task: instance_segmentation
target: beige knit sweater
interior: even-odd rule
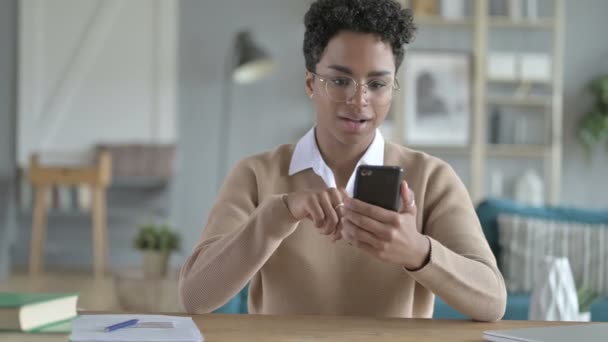
[[[325,182],[309,168],[289,177],[288,172],[294,145],[283,145],[272,151],[247,158],[239,163],[228,177],[211,212],[200,240],[181,269],[179,289],[182,304],[188,312],[199,313],[211,312],[226,303],[250,281],[248,312],[267,314],[322,314],[406,317],[432,317],[434,294],[473,320],[494,321],[503,317],[506,303],[506,289],[495,259],[485,239],[466,189],[452,169],[438,158],[386,142],[384,164],[403,166],[406,181],[415,194],[418,206],[417,227],[431,239],[431,261],[419,271],[411,272],[398,265],[384,263],[343,241],[332,244],[328,236],[321,235],[309,220],[295,221],[282,199],[283,194],[296,191],[326,188]]]

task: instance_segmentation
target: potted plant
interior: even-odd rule
[[[580,119],[579,126],[578,136],[580,141],[586,149],[588,155],[597,144],[602,142],[608,140],[608,74],[592,80],[589,85],[589,90],[592,94],[594,98],[592,108]]]
[[[141,226],[139,232],[134,241],[135,247],[143,252],[143,263],[144,275],[146,278],[151,277],[163,277],[166,275],[169,257],[171,253],[179,248],[180,241],[178,234],[167,225],[146,224]]]
[[[591,306],[600,296],[596,293],[589,287],[582,287],[577,290],[577,294],[579,306],[579,314],[578,321],[591,321],[591,314],[590,310]]]

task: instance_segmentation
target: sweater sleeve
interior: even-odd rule
[[[495,321],[501,319],[505,311],[507,294],[505,284],[494,257],[482,231],[480,223],[466,189],[450,166],[443,164],[430,175],[424,202],[423,233],[427,235],[431,242],[431,251],[430,260],[426,266],[414,272],[409,272],[418,282],[440,297],[448,304],[473,320],[484,321]]]
[[[246,160],[239,163],[230,174],[220,190],[219,196],[209,216],[207,224],[199,241],[181,269],[179,280],[179,294],[183,308],[189,313],[207,313],[219,308],[240,291],[264,264],[277,248],[283,239],[290,235],[297,227],[297,223],[284,202],[281,194],[269,196],[258,203],[258,182],[252,163]]]

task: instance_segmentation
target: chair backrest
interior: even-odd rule
[[[484,233],[495,256],[500,263],[500,250],[498,232],[498,224],[497,219],[499,214],[515,214],[523,216],[559,221],[587,223],[608,223],[608,210],[592,210],[557,206],[533,207],[525,205],[506,199],[489,198],[480,203],[476,209],[477,214],[483,229]]]

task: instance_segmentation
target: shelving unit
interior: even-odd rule
[[[471,103],[471,120],[469,144],[465,146],[407,146],[436,155],[468,158],[468,186],[471,197],[477,203],[487,196],[486,180],[489,176],[488,165],[490,160],[509,158],[521,159],[525,162],[533,159],[542,160],[547,202],[554,204],[559,203],[560,193],[562,153],[562,95],[564,0],[551,0],[548,4],[551,8],[551,15],[546,15],[533,19],[504,16],[491,16],[489,9],[490,0],[470,0],[471,13],[466,13],[462,19],[448,19],[437,16],[420,16],[415,18],[415,22],[421,31],[431,27],[433,31],[450,30],[456,28],[468,30],[472,39],[472,44],[468,50],[472,54]],[[490,40],[494,31],[514,35],[524,33],[542,32],[551,36],[551,50],[546,52],[551,58],[551,79],[547,81],[528,81],[488,78],[486,65],[490,50]],[[537,132],[539,137],[546,138],[546,144],[540,144],[527,142],[520,144],[490,144],[488,135],[491,110],[496,107],[509,108],[530,118],[534,117],[543,120],[546,131]],[[405,100],[402,92],[393,105],[394,124],[392,140],[407,144],[405,124]],[[495,87],[510,88],[510,92],[497,94],[491,91]],[[409,0],[399,0],[402,4],[409,7]],[[403,74],[398,76],[404,85]],[[416,44],[409,48],[415,52]]]
[[[466,17],[462,19],[445,19],[440,17],[428,16],[422,16],[416,19],[416,24],[423,26],[451,27],[459,27],[472,28],[475,24],[474,18],[468,18]]]
[[[507,106],[532,107],[538,107],[545,108],[551,106],[552,98],[545,96],[532,95],[523,97],[519,96],[487,96],[486,101],[488,105]]]
[[[489,26],[498,28],[531,29],[545,29],[550,30],[554,29],[556,24],[556,20],[552,19],[541,18],[537,19],[515,19],[505,16],[492,16],[488,22]]]

